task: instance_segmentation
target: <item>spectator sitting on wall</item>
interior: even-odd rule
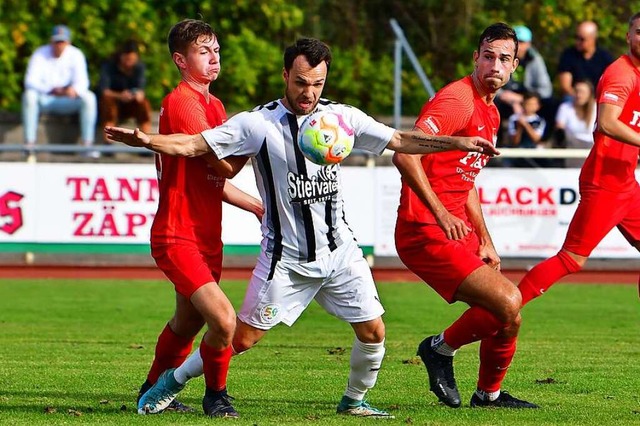
[[[94,93],[89,90],[89,82],[86,59],[82,51],[71,44],[71,32],[69,28],[63,25],[57,25],[53,29],[49,44],[41,46],[35,50],[29,61],[25,78],[25,91],[22,98],[22,116],[26,148],[28,152],[32,153],[35,145],[39,115],[42,112],[65,115],[79,113],[81,136],[85,146],[92,146],[94,142],[97,116],[96,98]],[[100,156],[98,151],[87,151],[87,155],[94,157]]]
[[[138,44],[132,40],[127,40],[110,60],[106,61],[101,67],[98,91],[100,98],[100,107],[102,126],[115,126],[122,120],[129,118],[134,118],[139,128],[144,132],[151,132],[151,107],[144,91],[146,83],[146,67],[140,59]]]

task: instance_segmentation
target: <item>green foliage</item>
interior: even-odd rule
[[[388,20],[393,17],[398,20],[435,89],[468,73],[472,68],[472,52],[476,48],[478,35],[486,25],[498,21],[528,25],[534,33],[534,44],[546,59],[548,67],[553,76],[561,50],[572,44],[575,24],[584,19],[595,19],[600,26],[601,45],[618,55],[626,51],[625,36],[628,16],[640,10],[640,1],[614,2],[607,0],[453,0],[445,2],[437,0],[269,0],[244,0],[205,2],[177,0],[4,0],[0,4],[0,109],[19,110],[23,77],[29,57],[35,48],[47,42],[52,24],[65,23],[73,30],[73,42],[87,55],[92,83],[96,83],[101,62],[110,56],[122,40],[132,37],[140,42],[143,58],[149,69],[147,93],[154,107],[158,107],[163,96],[177,84],[179,77],[166,49],[166,35],[173,24],[184,18],[200,18],[210,22],[219,33],[223,56],[223,72],[213,89],[231,111],[249,108],[280,96],[282,92],[282,49],[300,36],[314,36],[322,39],[333,47],[335,59],[326,95],[358,106],[374,114],[391,114],[393,99],[393,57],[394,39]],[[403,110],[416,115],[428,95],[406,59],[403,65]]]
[[[458,317],[464,308],[463,304],[448,305],[423,283],[379,283],[379,292],[386,309],[386,354],[376,387],[367,396],[371,404],[391,410],[397,419],[383,422],[395,425],[625,425],[638,424],[638,390],[640,386],[637,327],[640,316],[635,285],[559,285],[524,309],[518,349],[504,386],[516,396],[540,403],[541,410],[470,409],[467,404],[476,385],[478,370],[478,345],[463,347],[456,356],[456,375],[464,406],[454,410],[440,404],[428,390],[427,374],[415,353],[418,342],[427,335],[437,333]],[[175,298],[172,287],[167,281],[85,280],[3,280],[0,284],[0,405],[0,424],[15,425],[89,424],[112,425],[199,425],[210,423],[199,408],[204,389],[203,378],[192,379],[179,398],[197,409],[194,413],[139,416],[134,411],[135,395],[152,361],[157,336],[172,314]],[[233,425],[378,425],[374,419],[354,419],[335,415],[335,407],[346,385],[353,334],[351,328],[323,311],[315,302],[292,327],[277,326],[246,354],[233,358],[227,382],[241,416]],[[223,281],[222,288],[238,310],[247,283]]]

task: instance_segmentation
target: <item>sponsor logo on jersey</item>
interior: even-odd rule
[[[338,193],[339,186],[339,182],[337,178],[338,166],[335,165],[321,167],[314,176],[299,175],[291,171],[287,173],[288,189],[289,196],[292,202],[299,202],[307,205],[328,200]]]
[[[262,322],[270,324],[274,322],[277,318],[280,312],[280,306],[275,304],[270,304],[263,307],[260,311],[260,317]]]
[[[616,102],[619,100],[619,97],[616,95],[610,92],[605,91],[603,95],[603,97],[604,99]]]

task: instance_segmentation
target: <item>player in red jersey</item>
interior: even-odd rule
[[[489,158],[481,153],[449,151],[436,156],[394,155],[394,163],[402,174],[402,188],[395,236],[396,246],[401,260],[448,302],[462,301],[471,307],[440,335],[427,337],[418,347],[418,353],[427,369],[431,389],[440,401],[452,407],[459,407],[461,403],[453,371],[453,356],[459,347],[480,340],[480,369],[477,389],[471,400],[471,406],[490,406],[520,408],[536,408],[535,404],[520,400],[500,390],[500,385],[515,351],[515,343],[520,323],[520,295],[516,286],[500,273],[500,260],[485,224],[474,180]],[[500,123],[494,100],[497,91],[506,84],[517,65],[517,40],[514,30],[505,24],[499,23],[487,27],[480,37],[474,57],[475,68],[472,74],[445,87],[425,104],[414,126],[430,135],[479,136],[495,142]]]
[[[632,246],[640,251],[640,187],[635,176],[640,147],[640,12],[630,18],[626,37],[629,50],[606,69],[597,86],[597,116],[594,134],[594,145],[582,168],[579,180],[580,201],[569,226],[564,244],[558,254],[539,264],[526,274],[519,284],[523,305],[544,293],[550,286],[563,277],[581,270],[595,246],[616,226]]]
[[[156,401],[152,386],[158,381],[174,381],[173,369],[180,365],[190,353],[194,339],[205,323],[209,326],[198,349],[203,361],[206,389],[203,405],[206,414],[216,417],[237,417],[237,413],[231,404],[226,389],[226,379],[232,352],[231,344],[236,322],[233,306],[218,285],[222,264],[222,247],[221,232],[222,200],[253,213],[260,218],[263,211],[261,202],[236,188],[225,180],[226,170],[213,154],[207,158],[185,158],[159,154],[156,158],[160,194],[158,208],[151,230],[151,251],[157,265],[176,287],[176,312],[158,338],[153,364],[139,394],[138,409],[140,414],[156,413],[166,409],[170,402]],[[172,57],[181,74],[182,82],[163,100],[158,131],[162,134],[180,133],[196,133],[222,124],[227,118],[222,102],[209,92],[210,83],[217,79],[220,69],[220,49],[216,34],[207,23],[197,20],[182,20],[169,31],[168,42]]]

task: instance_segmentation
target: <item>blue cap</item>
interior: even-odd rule
[[[531,42],[532,40],[532,34],[531,30],[527,27],[522,25],[514,26],[514,30],[516,34],[517,38],[519,42]]]
[[[52,31],[51,38],[51,42],[71,42],[71,31],[67,26],[63,25],[55,25]]]

